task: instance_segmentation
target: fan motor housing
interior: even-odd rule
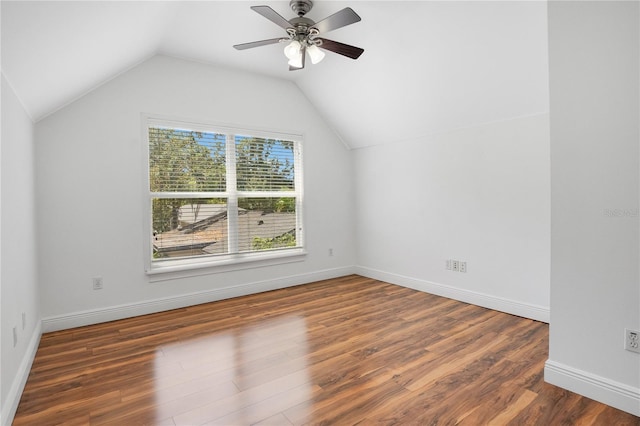
[[[297,18],[293,18],[289,21],[296,29],[300,29],[300,27],[307,29],[315,25],[314,21],[308,18],[304,17],[299,17]]]

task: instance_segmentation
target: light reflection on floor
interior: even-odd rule
[[[154,393],[156,409],[155,422],[159,424],[193,425],[206,423],[217,424],[252,424],[274,416],[282,416],[281,411],[298,404],[300,409],[311,399],[313,389],[307,368],[306,357],[308,349],[307,336],[307,324],[304,317],[292,315],[268,319],[251,326],[225,331],[215,331],[210,334],[182,340],[159,348],[154,363]]]

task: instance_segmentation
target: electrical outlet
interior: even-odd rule
[[[460,262],[457,260],[451,260],[451,267],[452,271],[454,271],[458,272],[459,270]]]
[[[13,329],[13,347],[16,347],[17,345],[18,340],[17,327],[14,326]]]
[[[445,266],[446,270],[451,270],[452,268],[451,263],[452,263],[450,259],[447,259],[446,262]]]
[[[466,273],[467,271],[467,262],[465,261],[460,261],[459,264],[459,272]]]
[[[625,329],[625,344],[624,346],[626,350],[638,353],[640,353],[640,331],[635,330]]]
[[[23,312],[22,315],[22,330],[25,330],[26,326],[26,313]]]
[[[94,277],[92,280],[94,290],[98,290],[103,289],[103,278],[101,277]]]
[[[333,250],[333,248],[329,248],[328,251],[329,256],[333,256],[334,255]]]

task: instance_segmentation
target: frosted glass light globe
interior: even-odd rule
[[[309,54],[312,64],[316,64],[320,62],[325,56],[325,53],[315,45],[311,45],[307,50]]]
[[[300,55],[301,45],[299,41],[293,40],[293,41],[286,46],[285,45],[284,52],[285,56],[290,60],[295,58]]]

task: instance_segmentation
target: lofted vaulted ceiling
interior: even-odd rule
[[[117,75],[156,54],[163,54],[292,80],[315,106],[319,114],[350,148],[356,148],[421,138],[429,135],[548,111],[547,30],[546,1],[316,1],[307,16],[317,21],[345,7],[353,7],[363,21],[328,33],[327,38],[365,48],[364,54],[356,61],[331,53],[320,64],[307,66],[303,71],[289,72],[280,44],[243,51],[232,49],[234,44],[283,36],[284,30],[251,10],[252,5],[267,4],[287,19],[295,16],[287,1],[1,1],[2,72],[36,122]]]

